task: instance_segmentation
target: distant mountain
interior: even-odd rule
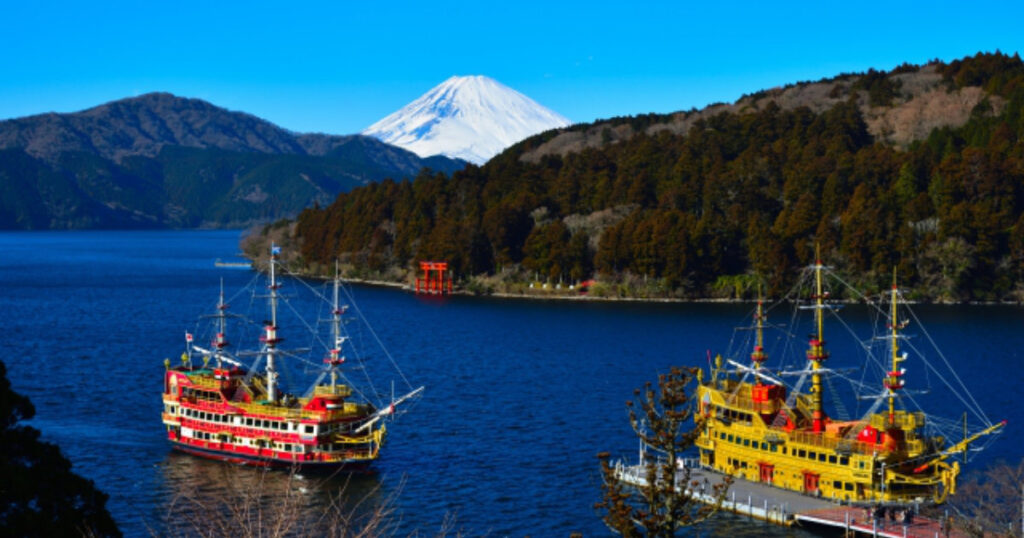
[[[340,193],[376,180],[412,177],[425,167],[446,173],[461,169],[466,163],[443,157],[423,159],[408,151],[361,135],[340,136],[293,133],[252,115],[229,111],[201,100],[183,98],[160,92],[109,103],[73,114],[47,114],[0,121],[0,229],[238,226],[289,216],[315,203],[328,204]]]
[[[408,105],[367,128],[362,134],[375,137],[383,141],[409,150],[422,157],[442,155],[481,164],[506,148],[532,135],[555,128],[567,126],[571,123],[568,119],[542,106],[524,95],[485,76],[453,76]]]

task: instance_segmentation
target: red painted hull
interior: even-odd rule
[[[171,440],[172,446],[175,450],[191,455],[217,461],[257,467],[280,469],[290,469],[294,468],[302,471],[331,472],[342,471],[356,473],[362,473],[373,472],[370,463],[365,461],[337,461],[333,462],[297,461],[247,454],[207,447],[193,446],[179,441]]]

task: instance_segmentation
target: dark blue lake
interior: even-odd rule
[[[353,287],[355,300],[412,384],[427,386],[423,399],[389,428],[389,442],[373,476],[355,478],[351,488],[386,495],[401,487],[396,501],[403,535],[415,531],[432,535],[449,515],[466,534],[564,536],[575,530],[590,535],[608,535],[591,505],[600,499],[596,452],[634,457],[637,447],[623,406],[634,390],[674,365],[707,365],[706,351],[723,352],[751,311],[750,304],[651,304],[504,300],[456,297],[434,301],[393,289]],[[160,419],[163,358],[176,359],[183,350],[183,335],[214,302],[221,277],[231,291],[253,278],[251,271],[215,268],[213,260],[234,255],[240,234],[228,231],[0,233],[0,311],[5,312],[5,360],[14,389],[30,397],[38,412],[32,424],[61,447],[78,471],[111,495],[108,506],[127,536],[146,535],[159,529],[162,506],[184,489],[202,487],[216,491],[217,472],[252,473],[251,469],[231,467],[170,453]],[[1024,309],[1010,306],[917,307],[917,312],[982,409],[993,419],[1009,419],[1007,431],[969,466],[978,469],[998,459],[1019,460],[1024,442],[1019,401],[1024,353]],[[920,400],[924,407],[954,419],[964,410],[932,377],[920,378],[934,389]],[[762,535],[766,527],[723,515],[702,530],[702,535]],[[829,330],[834,362],[856,343]],[[852,326],[867,325],[868,311],[862,307],[849,307]],[[328,481],[309,494],[326,495],[342,485]],[[783,536],[800,532],[773,528],[770,532]]]

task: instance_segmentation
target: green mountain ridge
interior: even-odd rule
[[[109,103],[74,114],[46,114],[0,122],[0,229],[237,227],[294,215],[306,207],[330,202],[338,193],[382,179],[411,177],[425,167],[450,173],[463,167],[465,163],[443,157],[420,158],[409,152],[368,137],[292,133],[254,116],[222,109],[204,101],[159,93]]]
[[[1024,66],[1019,57],[996,52],[945,63],[938,61],[797,84],[747,95],[736,103],[673,114],[618,118],[541,133],[515,145],[481,167],[470,166],[453,174],[421,174],[411,182],[381,182],[342,194],[331,205],[301,213],[292,236],[302,250],[298,262],[312,272],[323,272],[339,257],[360,277],[408,279],[420,259],[445,259],[470,289],[509,291],[534,278],[567,283],[597,276],[600,295],[645,297],[752,297],[760,281],[773,296],[788,289],[820,243],[823,257],[863,290],[879,290],[890,285],[894,267],[913,298],[941,301],[1024,299]]]

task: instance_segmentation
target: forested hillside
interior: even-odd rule
[[[606,284],[602,293],[668,297],[751,296],[759,280],[776,296],[794,280],[798,268],[812,261],[815,242],[820,244],[824,260],[867,290],[886,287],[896,266],[902,282],[917,298],[948,301],[1021,299],[1024,295],[1024,65],[1018,55],[984,54],[947,64],[936,61],[922,67],[903,65],[889,72],[873,71],[753,94],[735,104],[671,115],[622,118],[545,133],[514,146],[481,167],[471,166],[450,176],[422,174],[413,181],[376,183],[341,195],[329,207],[307,209],[298,218],[293,237],[301,243],[301,262],[314,272],[323,271],[337,256],[365,277],[400,279],[422,259],[447,259],[462,278],[491,276],[489,282],[534,279],[569,282],[595,277]],[[574,132],[575,149],[552,150],[552,141],[565,139]]]
[[[423,167],[450,172],[460,169],[465,163],[441,156],[424,158],[369,137],[296,134],[248,114],[229,111],[201,100],[183,98],[164,93],[155,93],[113,102],[72,114],[47,114],[0,121],[0,229],[133,228],[172,227],[228,227],[292,216],[311,204],[329,202],[339,193],[380,179],[413,177]]]

